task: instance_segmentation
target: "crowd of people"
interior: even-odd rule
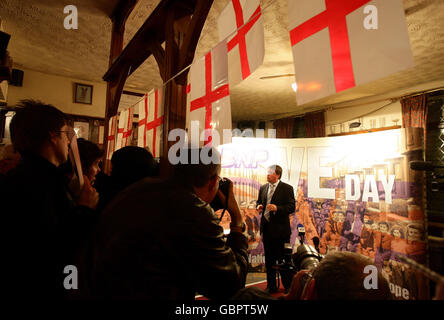
[[[12,148],[8,152],[8,161],[0,174],[0,201],[4,218],[3,243],[4,287],[10,298],[49,298],[64,299],[87,298],[128,298],[193,300],[197,292],[211,299],[246,299],[253,297],[260,299],[273,299],[266,291],[261,293],[245,287],[248,263],[247,253],[248,239],[245,235],[246,224],[233,193],[232,182],[227,195],[219,191],[220,173],[220,155],[215,148],[203,148],[198,151],[217,161],[206,163],[174,165],[174,176],[160,180],[157,164],[151,153],[145,149],[131,146],[115,151],[111,161],[112,167],[110,177],[101,171],[103,152],[96,144],[82,139],[77,140],[82,167],[84,184],[81,188],[75,183],[76,171],[69,161],[70,146],[75,136],[69,117],[53,106],[31,100],[22,101],[10,125]],[[381,276],[379,290],[368,290],[362,287],[363,267],[370,262],[355,253],[338,252],[327,256],[316,269],[308,273],[313,280],[301,282],[302,273],[296,274],[286,299],[387,299],[390,295],[386,280]],[[279,223],[294,207],[282,209],[279,202],[294,202],[290,192],[281,192],[287,185],[278,181],[282,172],[278,170],[275,179],[268,182],[275,187],[280,184],[275,193],[264,187],[262,196],[262,226],[269,237],[267,245],[273,246],[280,227],[285,232],[285,238],[289,237],[288,219]],[[210,204],[217,195],[224,204],[228,195],[227,211],[231,218],[230,233],[226,236]],[[66,266],[75,266],[78,284],[66,288]],[[180,149],[191,159],[192,148]],[[272,284],[271,263],[266,266]],[[330,283],[333,272],[336,284]],[[270,257],[274,251],[267,251]]]

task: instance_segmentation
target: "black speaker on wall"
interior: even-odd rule
[[[10,35],[2,31],[0,31],[0,58],[3,58],[3,56],[5,53],[8,46],[9,41],[10,39]]]
[[[11,79],[10,81],[10,85],[21,87],[23,85],[23,81],[24,71],[17,69],[12,69]]]

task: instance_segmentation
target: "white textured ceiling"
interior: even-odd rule
[[[293,73],[292,55],[287,28],[287,0],[262,0],[261,5],[263,9],[266,53],[263,65],[246,80],[234,88],[230,88],[233,120],[246,120],[273,119],[286,115],[301,113],[305,110],[313,110],[320,107],[364,97],[379,95],[420,84],[444,79],[444,0],[404,0],[409,35],[415,62],[415,67],[383,79],[366,84],[303,106],[297,106],[295,95],[290,86],[294,79],[290,77],[260,80],[262,76]],[[79,11],[79,30],[64,30],[63,25],[64,15],[63,8],[67,3],[57,0],[0,0],[0,16],[3,21],[5,31],[12,35],[9,50],[16,66],[48,73],[92,81],[102,81],[102,77],[108,69],[109,49],[111,36],[111,23],[108,17],[118,0],[69,0],[69,4],[76,5]],[[217,25],[217,17],[229,0],[215,0],[203,29],[195,57],[200,57],[217,44],[218,40]],[[146,91],[162,85],[155,60],[151,57],[127,80],[126,87]],[[127,22],[124,42],[125,46],[157,5],[160,0],[140,0]]]

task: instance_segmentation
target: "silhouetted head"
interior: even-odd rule
[[[111,161],[112,167],[111,176],[114,181],[127,186],[136,182],[144,178],[158,175],[158,166],[152,154],[144,148],[133,146],[126,146],[114,152]]]

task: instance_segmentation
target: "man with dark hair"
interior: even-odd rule
[[[335,252],[329,254],[321,261],[317,267],[312,270],[302,270],[294,276],[289,293],[284,299],[287,300],[388,300],[392,298],[388,284],[386,280],[373,264],[371,259],[356,253],[346,252]],[[366,287],[366,277],[372,277],[371,272],[377,272],[377,277],[368,280],[368,284]],[[378,281],[375,284],[373,280]],[[373,266],[373,268],[367,266]]]
[[[68,125],[68,119],[63,112],[52,106],[33,100],[24,100],[17,106],[23,108],[18,110],[10,124],[11,139],[15,149],[22,155],[46,153],[51,158],[50,162],[55,162],[59,165],[67,161],[69,139],[74,133],[72,129]],[[49,142],[55,145],[54,149],[49,146]]]
[[[147,150],[143,148],[135,146],[126,146],[113,153],[111,160],[112,169],[111,170],[111,176],[106,178],[103,182],[99,190],[100,196],[99,203],[97,209],[100,213],[117,195],[117,194],[132,184],[147,177],[158,176],[158,165],[152,154]]]
[[[219,161],[204,164],[201,156],[196,164],[178,163],[174,169],[174,175],[171,179],[164,181],[152,178],[145,178],[122,191],[107,207],[102,214],[95,232],[92,250],[93,266],[90,289],[93,297],[194,300],[196,291],[211,299],[223,299],[231,297],[244,286],[247,269],[247,238],[242,234],[246,228],[233,193],[233,184],[230,183],[227,210],[231,217],[231,231],[225,243],[223,229],[219,224],[219,220],[210,205],[217,193],[224,204],[225,198],[219,189],[220,156],[216,149],[195,150],[202,155],[202,151],[216,155]],[[193,149],[181,149],[189,155],[193,153]]]
[[[290,242],[290,238],[291,232],[289,220],[289,215],[295,211],[295,200],[293,186],[280,181],[282,174],[282,167],[275,165],[268,168],[267,179],[268,183],[260,187],[257,203],[257,210],[262,213],[260,229],[264,246],[267,277],[267,291],[271,293],[276,292],[276,271],[273,266],[279,261],[283,259],[284,244]]]
[[[87,232],[88,221],[97,202],[97,194],[85,178],[85,184],[76,203],[69,197],[63,176],[58,167],[68,160],[68,148],[71,140],[75,134],[64,114],[54,107],[36,101],[28,100],[23,102],[10,123],[11,139],[15,149],[21,154],[22,158],[17,167],[9,172],[0,187],[0,192],[5,230],[2,234],[6,238],[3,244],[7,247],[3,260],[7,269],[5,276],[8,295],[13,297],[40,298],[62,298],[67,292],[64,288],[64,267],[73,263],[76,253]]]

